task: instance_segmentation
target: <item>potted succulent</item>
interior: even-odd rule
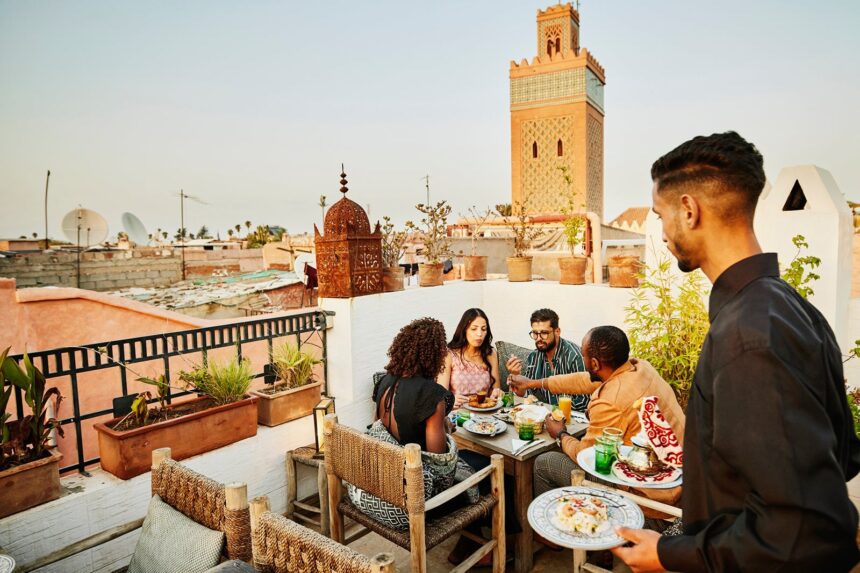
[[[62,435],[62,428],[56,418],[47,416],[51,402],[56,413],[63,398],[56,387],[45,389],[46,381],[41,372],[35,368],[27,355],[23,357],[23,368],[8,356],[8,347],[0,356],[0,500],[0,518],[58,498],[61,492],[59,476],[59,464],[63,455],[48,447],[53,430]],[[8,420],[13,415],[7,411],[14,387],[19,388],[30,413],[19,420]]]
[[[493,211],[488,208],[479,212],[476,207],[472,206],[468,210],[474,224],[470,224],[471,228],[471,254],[464,257],[464,280],[469,281],[477,281],[486,280],[487,268],[487,256],[480,255],[476,255],[477,245],[477,239],[481,230],[494,216]]]
[[[151,449],[170,446],[174,460],[179,460],[210,451],[255,435],[257,431],[257,397],[246,395],[254,374],[248,360],[234,360],[224,363],[210,359],[208,366],[199,366],[179,373],[179,379],[184,385],[184,389],[192,389],[203,396],[174,404],[167,404],[170,383],[162,375],[155,379],[140,377],[138,381],[153,385],[157,394],[158,408],[149,408],[150,392],[140,393],[132,404],[132,411],[127,415],[94,425],[98,437],[102,468],[124,480],[151,470]]]
[[[422,253],[427,262],[419,264],[419,285],[423,287],[434,286],[439,286],[443,284],[443,267],[442,258],[451,254],[450,247],[450,240],[447,234],[447,218],[451,211],[451,207],[444,200],[433,205],[417,204],[416,209],[424,215],[420,221],[420,227],[407,221],[407,228],[419,232],[423,245]]]
[[[533,257],[525,255],[532,242],[539,236],[540,231],[532,226],[531,219],[527,214],[527,207],[530,197],[526,196],[523,202],[514,202],[511,206],[509,217],[504,215],[506,211],[498,210],[499,214],[503,216],[506,224],[513,233],[514,256],[506,258],[509,282],[522,282],[531,281]]]
[[[395,231],[394,226],[389,216],[383,216],[384,224],[382,228],[383,287],[383,292],[390,292],[404,290],[404,270],[399,263],[405,252],[405,243],[408,235],[406,231]],[[406,226],[410,226],[409,221]]]
[[[562,221],[564,237],[570,252],[570,257],[562,257],[558,259],[560,272],[559,284],[565,284],[580,285],[585,283],[585,275],[588,259],[576,253],[577,247],[584,246],[585,231],[587,222],[586,218],[574,208],[574,199],[573,194],[569,193],[567,206],[560,211],[567,217]],[[569,188],[572,182],[567,166],[562,166],[558,168],[562,173],[565,182]]]
[[[272,356],[272,369],[280,381],[265,389],[250,392],[261,399],[258,402],[258,422],[263,425],[274,426],[309,415],[321,399],[322,382],[314,379],[313,367],[323,362],[312,353],[302,350],[291,342],[286,342],[274,349]]]

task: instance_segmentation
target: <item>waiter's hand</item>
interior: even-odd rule
[[[508,383],[511,389],[519,396],[523,396],[525,393],[531,386],[530,386],[533,381],[520,375],[510,375],[508,378]]]
[[[612,553],[621,559],[632,569],[633,573],[661,572],[665,570],[660,562],[657,550],[657,544],[661,536],[654,531],[641,529],[630,529],[622,527],[616,527],[616,533],[621,537],[633,543],[633,547],[618,547],[611,549]]]
[[[521,374],[522,368],[522,360],[515,356],[510,356],[506,363],[506,367],[510,375],[517,375]]]
[[[545,426],[546,430],[554,440],[558,435],[561,431],[566,429],[565,421],[558,421],[553,418],[551,414],[547,414],[545,421]]]

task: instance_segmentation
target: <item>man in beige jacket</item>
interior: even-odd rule
[[[623,330],[613,326],[600,326],[589,331],[583,339],[581,348],[587,372],[553,376],[540,380],[531,380],[518,376],[509,377],[509,383],[518,394],[532,388],[545,388],[554,394],[591,392],[591,398],[587,412],[590,427],[580,441],[567,433],[563,422],[558,422],[548,415],[545,425],[551,436],[557,440],[563,452],[549,452],[536,458],[534,469],[535,496],[552,489],[570,485],[570,471],[577,468],[575,461],[579,451],[593,445],[605,427],[614,427],[622,430],[625,442],[630,444],[630,439],[641,430],[635,402],[647,396],[656,396],[660,408],[678,439],[683,441],[685,417],[672,389],[647,361],[629,357],[629,342]],[[651,489],[638,492],[652,499],[671,504],[678,501],[681,487],[663,490]]]

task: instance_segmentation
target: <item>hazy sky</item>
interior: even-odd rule
[[[372,220],[389,213],[399,222],[414,215],[414,204],[425,199],[422,175],[431,175],[431,199],[448,199],[456,210],[510,201],[509,61],[536,55],[535,11],[550,4],[544,0],[378,1],[58,1],[0,0],[0,237],[43,232],[43,198],[46,170],[50,168],[49,234],[60,237],[60,218],[78,204],[102,212],[115,235],[123,211],[135,212],[152,232],[158,227],[174,232],[179,225],[179,188],[203,198],[209,205],[187,204],[187,227],[195,232],[202,223],[221,233],[238,222],[281,224],[293,232],[309,231],[320,216],[319,195],[338,200],[340,162],[346,163],[351,199],[371,207]],[[650,162],[690,136],[734,129],[758,145],[771,181],[785,165],[813,163],[830,170],[848,199],[860,200],[860,33],[860,7],[853,1],[582,1],[580,42],[606,67],[605,212],[610,219],[629,206],[650,204]]]

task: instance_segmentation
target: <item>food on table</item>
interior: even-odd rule
[[[485,433],[487,434],[495,432],[497,428],[495,421],[491,420],[482,420],[478,421],[477,418],[471,426],[471,430],[472,429],[480,433]]]
[[[486,398],[480,402],[474,404],[470,403],[470,407],[481,409],[485,409],[494,408],[497,404],[497,400],[493,398]]]
[[[528,395],[523,401],[527,404],[534,404],[538,402],[539,401],[537,397],[533,395]]]
[[[476,407],[482,400],[479,398],[477,394],[472,394],[470,395],[469,396],[469,400],[468,404],[472,407]]]
[[[552,413],[552,416],[555,421],[564,421],[565,417],[565,415],[563,411],[559,408],[555,408]]]
[[[607,507],[600,498],[587,495],[569,495],[560,498],[556,512],[556,525],[564,531],[581,533],[588,536],[595,536],[607,530],[610,526]]]

